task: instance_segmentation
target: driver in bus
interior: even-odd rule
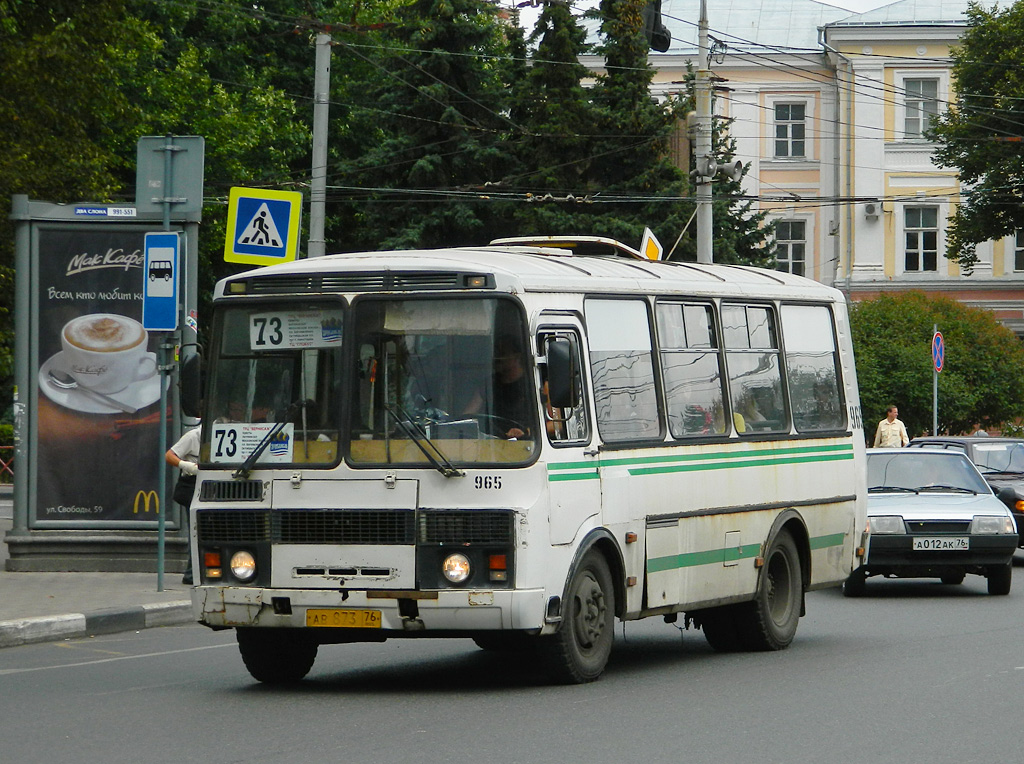
[[[487,410],[484,391],[478,390],[464,411],[468,415],[491,415],[496,421],[496,426],[505,439],[518,439],[527,435],[524,423],[530,421],[530,398],[527,387],[528,381],[524,366],[522,345],[518,337],[512,334],[504,334],[497,338],[494,350],[491,392],[493,396],[491,408]]]

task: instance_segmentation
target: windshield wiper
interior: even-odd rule
[[[399,427],[417,446],[435,468],[445,477],[461,477],[466,474],[454,466],[451,462],[433,441],[428,437],[422,428],[406,411],[396,404],[395,405],[385,404],[384,408],[391,416]]]
[[[950,492],[967,493],[976,495],[978,493],[971,489],[960,486],[958,486],[940,484],[936,485],[921,486],[916,490],[919,492],[943,491]]]
[[[872,486],[868,488],[868,492],[897,492],[916,493],[915,489],[908,488],[901,486],[895,486],[882,485],[878,486]]]
[[[312,401],[300,399],[295,401],[287,407],[282,421],[275,422],[273,426],[261,440],[232,475],[235,479],[247,479],[254,465],[273,439],[288,423],[290,417],[296,408],[302,407],[303,411]]]

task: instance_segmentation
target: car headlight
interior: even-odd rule
[[[448,581],[454,584],[461,584],[468,580],[471,572],[471,568],[469,560],[464,554],[458,553],[454,553],[447,556],[442,563],[442,570],[443,574]]]
[[[905,533],[905,526],[902,516],[872,516],[868,518],[868,531],[872,534],[901,534]]]
[[[973,518],[970,530],[971,534],[1016,534],[1016,529],[1012,517],[1004,516],[995,516],[977,515]]]
[[[235,578],[241,581],[247,581],[253,578],[256,572],[256,562],[254,557],[249,551],[241,550],[233,554],[230,560],[230,568]]]

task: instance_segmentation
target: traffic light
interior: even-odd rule
[[[644,33],[651,49],[660,52],[665,52],[669,49],[671,41],[671,33],[662,21],[662,0],[649,0],[642,13],[644,25]]]

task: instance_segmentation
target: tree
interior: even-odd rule
[[[900,415],[912,437],[932,431],[933,362],[930,351],[934,325],[942,332],[946,348],[944,367],[938,378],[938,424],[940,432],[956,433],[969,432],[975,423],[995,427],[1024,416],[1024,346],[1009,329],[1001,325],[989,311],[973,308],[951,299],[929,297],[919,292],[883,295],[876,299],[852,304],[850,322],[865,425],[870,434],[890,404],[899,405]]]
[[[947,112],[938,118],[928,136],[938,144],[934,157],[944,166],[957,168],[964,189],[962,200],[951,219],[947,235],[946,257],[957,262],[969,272],[978,261],[975,248],[978,243],[1008,235],[1024,228],[1024,143],[1024,70],[1020,65],[1024,52],[1024,3],[1018,2],[1008,8],[988,10],[972,3],[965,12],[969,24],[957,48],[952,51],[955,100]]]
[[[498,183],[512,170],[512,156],[504,144],[507,137],[522,132],[510,116],[510,41],[522,31],[498,19],[496,6],[484,0],[415,0],[400,11],[396,25],[387,34],[386,46],[376,55],[377,74],[365,87],[378,112],[372,142],[363,156],[350,157],[346,172],[366,189],[355,231],[348,242],[374,248],[397,248],[484,243],[501,230],[501,220],[486,193],[490,184]]]

